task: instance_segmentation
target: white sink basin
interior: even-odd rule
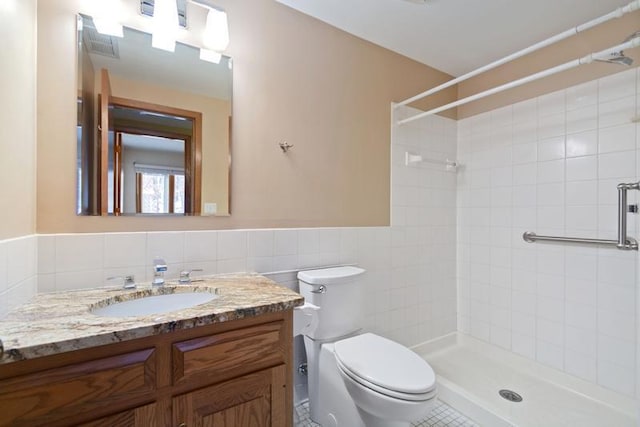
[[[189,308],[212,301],[219,296],[209,292],[185,292],[179,293],[147,296],[136,299],[115,303],[91,310],[94,315],[105,317],[119,317],[142,316],[158,314],[171,312]]]

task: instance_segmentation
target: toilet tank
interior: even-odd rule
[[[318,320],[317,327],[306,335],[317,340],[327,340],[339,337],[355,332],[362,327],[364,306],[362,275],[366,270],[357,267],[349,266],[300,271],[298,277],[300,292],[307,302],[319,307],[317,312]]]

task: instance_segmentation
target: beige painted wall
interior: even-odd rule
[[[0,222],[0,240],[35,233],[35,202],[36,198],[35,177],[35,156],[36,140],[35,131],[36,109],[36,76],[35,72],[36,50],[36,0],[5,0],[0,3],[0,40],[4,41],[0,53],[1,75],[0,84],[0,179],[2,186],[0,201],[0,210],[2,214]]]
[[[231,217],[167,218],[118,218],[78,217],[74,214],[75,186],[75,154],[74,133],[75,109],[75,12],[79,10],[79,0],[38,2],[38,35],[44,47],[38,51],[38,104],[43,113],[38,118],[38,233],[274,227],[382,225],[389,224],[390,179],[390,102],[401,100],[449,79],[447,75],[352,36],[270,0],[237,1],[222,0],[217,3],[228,11],[231,41],[228,52],[234,59],[234,77]],[[455,100],[455,88],[430,100],[430,105]],[[283,154],[276,144],[284,140],[295,146],[289,154]]]
[[[229,151],[228,136],[229,131],[228,120],[230,113],[230,102],[186,92],[172,90],[165,87],[147,84],[143,82],[128,80],[116,75],[110,75],[111,88],[113,96],[137,100],[162,105],[169,105],[173,107],[202,113],[202,202],[211,202],[216,203],[220,214],[228,213],[228,183],[229,179],[228,166]]]
[[[497,68],[458,85],[458,98],[462,98],[502,84],[549,68],[622,43],[630,35],[640,29],[640,10],[613,20]],[[461,119],[487,111],[595,79],[627,69],[621,66],[612,64],[592,63],[535,82],[458,107],[457,116]],[[635,59],[633,66],[640,66],[640,48],[625,51],[626,55]]]

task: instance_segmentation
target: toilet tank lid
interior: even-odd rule
[[[336,267],[321,269],[302,271],[298,272],[297,276],[300,281],[310,284],[315,285],[323,284],[324,285],[339,283],[347,279],[353,278],[362,274],[366,271],[362,268],[351,266],[344,266],[342,267]]]

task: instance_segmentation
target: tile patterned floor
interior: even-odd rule
[[[443,402],[437,401],[435,407],[426,419],[411,424],[414,427],[479,427],[478,425]],[[319,427],[319,425],[313,422],[309,417],[308,401],[297,406],[294,413],[294,427]]]

